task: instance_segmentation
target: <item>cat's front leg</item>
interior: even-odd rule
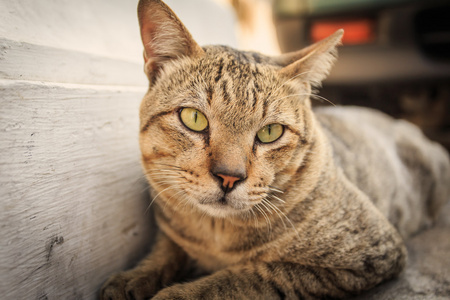
[[[105,300],[114,300],[131,299],[136,300],[145,299],[149,299],[164,287],[169,285],[176,280],[176,276],[180,273],[180,269],[186,265],[187,255],[175,244],[161,232],[159,232],[154,246],[152,252],[133,269],[113,275],[106,282],[103,286],[100,293],[100,299]]]
[[[368,268],[364,267],[360,269],[343,269],[316,267],[289,262],[259,262],[242,266],[237,266],[219,271],[213,274],[192,282],[183,284],[177,284],[162,290],[152,299],[156,300],[181,299],[289,299],[310,299],[347,298],[358,294],[376,285],[385,277],[378,273],[376,262]],[[402,249],[399,249],[398,256],[392,263],[393,274],[403,267],[399,265],[404,263]]]
[[[225,269],[214,273],[210,275],[189,283],[177,284],[173,285],[162,290],[156,294],[153,300],[162,300],[175,299],[179,300],[204,299],[279,299],[277,290],[272,287],[268,274],[261,274],[258,270],[258,265],[244,265]]]

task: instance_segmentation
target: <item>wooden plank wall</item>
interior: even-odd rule
[[[136,1],[100,1],[59,1],[5,1],[0,1],[0,68],[0,231],[0,299],[95,299],[102,283],[110,274],[133,265],[147,251],[151,235],[149,216],[144,213],[149,202],[139,160],[138,138],[138,107],[147,85],[141,62],[142,56],[135,11]],[[113,19],[121,17],[122,23]]]
[[[0,0],[0,299],[96,299],[102,282],[113,273],[132,266],[148,251],[152,233],[149,215],[144,212],[149,204],[144,177],[141,170],[138,143],[138,106],[147,88],[147,79],[143,73],[142,50],[136,15],[137,0],[60,1]],[[207,14],[208,19],[226,26],[216,30],[195,16],[199,6],[213,10],[210,0],[193,0],[197,5],[187,7],[184,0],[171,0],[175,10],[190,24],[196,23],[193,33],[201,43],[218,42],[235,46],[231,11],[226,12],[216,7],[214,12]]]

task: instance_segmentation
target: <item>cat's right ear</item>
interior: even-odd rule
[[[194,40],[189,32],[171,9],[166,4],[159,0],[140,0],[138,6],[138,17],[141,36],[144,47],[144,58],[145,64],[144,71],[152,83],[158,75],[161,68],[166,62],[182,57],[199,57],[205,54],[203,50]]]
[[[340,29],[330,36],[314,44],[299,51],[290,53],[284,54],[276,58],[277,62],[284,67],[278,72],[287,78],[294,78],[299,77],[299,79],[308,82],[314,86],[320,86],[321,82],[329,73],[337,55],[337,51],[336,47],[340,44],[344,31]]]

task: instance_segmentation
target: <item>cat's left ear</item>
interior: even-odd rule
[[[162,66],[166,63],[172,60],[183,57],[201,57],[204,53],[203,49],[197,44],[188,31],[173,11],[163,2],[159,0],[140,0],[138,6],[138,17],[142,41],[144,46],[144,50],[145,72],[151,82],[157,77]]]
[[[278,63],[284,66],[279,72],[282,75],[291,78],[298,76],[299,80],[306,81],[315,86],[319,86],[329,73],[333,64],[337,57],[337,51],[336,47],[340,44],[344,31],[342,28],[327,38],[303,49],[295,52],[284,54],[276,58]]]

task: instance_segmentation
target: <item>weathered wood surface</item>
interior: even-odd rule
[[[69,50],[39,45],[23,42],[0,38],[0,74],[2,79],[21,79],[50,82],[104,85],[147,86],[147,80],[143,73],[143,68],[142,64],[95,55]]]
[[[145,210],[148,203],[140,166],[137,139],[138,126],[137,119],[138,104],[145,89],[140,88],[88,86],[1,80],[0,85],[0,152],[1,219],[0,260],[0,294],[2,299],[93,299],[100,285],[110,273],[132,265],[148,249],[147,245],[150,240],[149,220]]]

